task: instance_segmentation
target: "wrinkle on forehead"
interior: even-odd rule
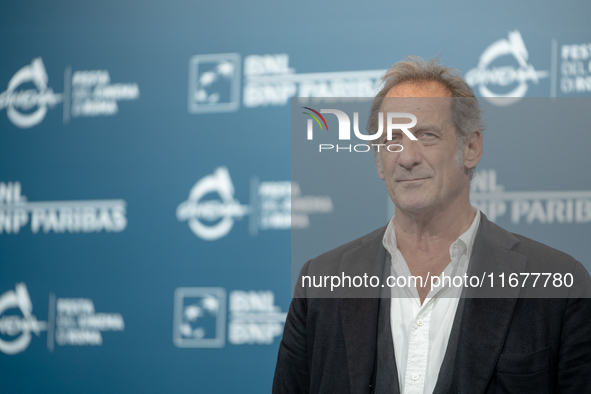
[[[381,105],[380,112],[387,112],[427,112],[432,116],[439,118],[443,117],[442,121],[447,121],[450,115],[448,110],[450,105],[449,98],[451,97],[448,90],[443,84],[433,81],[426,81],[424,82],[405,82],[395,86],[387,93]],[[419,121],[419,124],[423,122]]]
[[[436,97],[388,97],[383,99],[380,108],[380,112],[409,112],[414,114],[419,113],[429,113],[446,112],[450,104],[448,98]]]
[[[423,82],[405,82],[397,85],[388,91],[385,97],[450,97],[450,93],[444,85],[438,82],[432,81],[427,81]]]

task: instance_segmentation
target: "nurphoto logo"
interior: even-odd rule
[[[343,111],[335,109],[321,109],[320,112],[308,107],[303,108],[312,112],[302,112],[312,118],[307,120],[307,140],[313,140],[314,136],[314,120],[324,131],[323,124],[328,132],[328,126],[326,121],[322,114],[335,114],[339,123],[338,140],[351,140],[351,122],[349,116]],[[394,130],[401,130],[411,141],[418,141],[409,129],[417,125],[417,117],[411,113],[401,112],[387,112],[385,117],[386,119],[386,141],[392,141]],[[395,143],[389,144],[379,143],[373,144],[363,143],[354,145],[349,144],[343,146],[331,144],[319,144],[319,153],[328,150],[355,152],[369,152],[372,148],[380,152],[380,147],[384,147],[390,152],[397,153],[403,151],[403,146]],[[382,137],[384,130],[384,112],[378,112],[378,129],[372,134],[364,134],[359,131],[359,113],[354,111],[353,118],[353,130],[356,137],[361,140],[366,141],[373,141],[378,140]],[[395,118],[409,119],[411,123],[394,123]]]

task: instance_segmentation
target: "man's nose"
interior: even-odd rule
[[[422,161],[421,146],[419,142],[411,140],[404,134],[402,142],[403,150],[399,153],[398,160],[398,165],[410,171],[414,167],[420,165]]]

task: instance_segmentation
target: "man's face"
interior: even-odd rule
[[[469,148],[465,148],[458,156],[458,138],[451,119],[449,94],[441,84],[435,82],[419,83],[406,83],[398,85],[389,91],[382,105],[381,112],[406,112],[415,115],[417,119],[417,125],[410,130],[418,140],[413,142],[401,130],[393,130],[392,141],[385,141],[386,137],[385,126],[381,142],[388,144],[394,143],[400,144],[405,148],[399,153],[390,152],[382,147],[376,155],[379,177],[385,181],[388,192],[397,209],[410,213],[419,213],[448,208],[451,204],[458,203],[462,197],[466,197],[469,190],[469,177],[464,171],[465,162],[462,153],[472,156]],[[409,118],[394,118],[393,123],[409,123]]]

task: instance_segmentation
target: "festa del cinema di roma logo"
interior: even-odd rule
[[[234,188],[228,170],[224,167],[220,167],[211,175],[206,176],[196,183],[190,191],[188,200],[180,204],[177,209],[177,219],[182,221],[187,220],[190,228],[196,235],[206,240],[216,240],[228,234],[233,227],[235,219],[239,219],[248,214],[250,210],[250,206],[241,204],[234,197]],[[202,201],[203,197],[211,193],[218,193],[220,200],[208,200]],[[204,220],[208,222],[213,222],[219,220],[216,224],[212,225],[203,222]]]
[[[482,97],[493,104],[501,106],[511,105],[525,97],[529,87],[528,83],[538,84],[540,79],[549,77],[549,71],[537,71],[532,64],[528,62],[529,54],[519,30],[515,30],[508,33],[508,38],[495,41],[481,55],[477,67],[468,71],[465,76],[467,83],[476,88]],[[494,61],[511,55],[517,63],[517,68],[513,65],[499,66],[493,66]]]
[[[103,346],[102,332],[111,331],[124,332],[125,324],[122,315],[118,313],[96,313],[93,300],[85,298],[56,298],[54,293],[50,293],[49,298],[48,321],[39,321],[33,313],[33,304],[26,285],[22,282],[16,284],[14,290],[9,290],[0,295],[0,352],[9,355],[14,355],[25,351],[31,343],[34,333],[38,338],[42,332],[47,332],[47,349],[53,353],[55,343],[59,346]]]
[[[19,69],[9,81],[6,90],[0,93],[0,110],[5,109],[10,122],[16,126],[24,129],[33,127],[41,123],[47,114],[48,109],[53,109],[58,103],[63,103],[63,124],[70,122],[70,118],[84,117],[113,116],[119,112],[118,101],[137,100],[141,94],[137,83],[113,83],[108,70],[79,70],[72,73],[71,65],[66,67],[64,75],[64,93],[55,93],[48,85],[48,76],[42,57],[33,58],[31,63]]]
[[[52,88],[48,86],[48,76],[42,58],[34,58],[30,64],[23,67],[12,77],[8,83],[7,90],[0,94],[0,109],[6,108],[7,116],[10,121],[19,128],[29,128],[40,123],[45,118],[48,108],[52,108],[63,100],[63,94],[55,94]],[[35,89],[17,90],[19,86],[31,83],[34,85]]]
[[[313,140],[314,136],[313,130],[314,120],[319,125],[322,131],[325,127],[328,132],[328,126],[326,121],[322,114],[336,114],[339,125],[338,136],[339,140],[351,140],[351,122],[349,117],[345,112],[335,109],[321,109],[319,112],[309,107],[301,107],[311,112],[302,112],[312,118],[307,120],[307,140]],[[417,120],[416,116],[410,113],[396,112],[388,112],[386,115],[386,132],[387,140],[392,140],[393,130],[401,130],[411,141],[417,141],[417,138],[408,130],[417,124]],[[379,152],[381,147],[385,147],[389,152],[397,153],[403,151],[403,146],[399,144],[365,144],[347,145],[319,144],[319,152],[326,150],[357,152],[367,152],[374,148]],[[359,129],[359,116],[358,112],[354,112],[353,130],[356,137],[361,140],[368,141],[378,140],[382,135],[384,131],[384,113],[378,112],[378,130],[373,134],[362,134]],[[394,123],[394,118],[401,118],[410,119],[410,123]]]
[[[249,216],[249,232],[250,236],[256,236],[260,230],[277,230],[302,229],[310,226],[309,214],[328,213],[333,211],[332,199],[328,196],[318,196],[302,195],[298,182],[288,181],[260,181],[254,176],[250,181],[250,199],[249,204],[241,204],[234,196],[235,190],[228,169],[223,166],[215,169],[213,173],[202,178],[191,188],[188,199],[177,207],[176,214],[178,221],[187,221],[192,232],[198,237],[207,241],[215,241],[228,235],[234,225],[235,221]]]
[[[16,354],[25,350],[30,344],[32,337],[32,333],[39,336],[41,331],[47,331],[47,322],[38,320],[32,313],[33,307],[26,285],[23,283],[17,283],[14,290],[9,290],[0,296],[0,333],[12,337],[12,340],[0,339],[0,352],[10,355]],[[13,315],[3,316],[4,312],[14,308],[20,310],[21,315]]]

